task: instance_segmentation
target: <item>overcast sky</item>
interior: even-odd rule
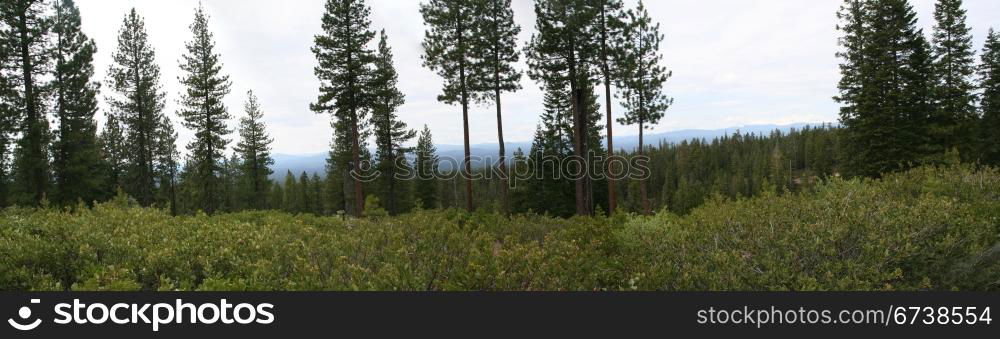
[[[782,124],[800,122],[831,122],[837,119],[837,106],[830,98],[835,95],[838,76],[836,12],[842,0],[655,0],[646,2],[654,19],[661,23],[666,38],[662,48],[666,66],[675,73],[664,90],[676,100],[655,132],[694,128],[713,129],[755,124]],[[311,112],[308,105],[316,99],[319,83],[312,73],[316,63],[310,50],[314,35],[318,34],[325,0],[203,0],[226,72],[232,77],[232,92],[225,100],[235,118],[241,118],[247,90],[253,90],[261,100],[276,153],[303,154],[326,152],[331,139],[330,117]],[[427,124],[432,130],[437,144],[462,144],[461,109],[436,102],[442,81],[432,72],[421,67],[421,46],[424,29],[417,0],[371,0],[373,29],[386,29],[394,52],[401,90],[406,94],[406,104],[400,108],[400,117],[415,129]],[[176,123],[179,62],[198,0],[77,0],[83,19],[83,31],[98,42],[97,77],[103,81],[124,15],[134,6],[144,18],[161,68],[167,97],[167,112]],[[509,141],[530,141],[541,111],[542,94],[537,85],[525,76],[522,91],[505,95],[505,138]],[[978,50],[991,24],[1000,25],[1000,0],[965,0]],[[472,143],[488,143],[496,141],[495,110],[487,105],[472,108],[470,123]],[[514,0],[516,19],[523,29],[519,48],[534,32],[533,0]],[[934,0],[912,0],[928,33],[932,25]],[[637,126],[616,126],[616,135],[637,135]],[[194,134],[179,126],[181,149]],[[615,117],[622,113],[616,106]]]

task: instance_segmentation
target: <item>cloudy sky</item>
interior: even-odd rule
[[[838,76],[836,12],[842,0],[655,0],[646,2],[654,19],[661,23],[666,39],[662,47],[666,66],[675,72],[665,91],[677,101],[654,131],[659,132],[690,128],[713,129],[755,124],[782,124],[798,122],[835,122],[837,106],[830,98],[835,95]],[[233,116],[241,118],[247,90],[254,90],[262,102],[277,153],[308,154],[327,151],[331,137],[330,117],[311,112],[307,106],[316,99],[318,83],[312,72],[316,63],[309,49],[319,29],[325,0],[203,0],[224,66],[234,85],[226,101]],[[429,125],[438,144],[462,144],[461,109],[436,102],[442,81],[432,72],[421,67],[423,27],[418,0],[371,0],[373,29],[386,29],[394,51],[402,89],[408,100],[400,109],[400,115],[413,129]],[[124,15],[134,6],[143,15],[163,73],[164,86],[168,97],[167,112],[173,116],[180,90],[178,64],[198,0],[77,0],[82,13],[84,32],[97,41],[99,52],[97,58],[98,79],[104,78]],[[505,95],[505,138],[510,141],[529,141],[542,108],[539,86],[525,77],[522,91]],[[1000,0],[965,0],[978,49],[991,24],[1000,26]],[[480,105],[470,112],[472,143],[488,143],[496,141],[495,109]],[[523,27],[521,46],[534,32],[533,0],[514,0],[516,20]],[[921,25],[930,31],[934,0],[912,0],[920,15]],[[615,126],[618,135],[637,135],[636,127]],[[183,147],[193,134],[179,127]]]

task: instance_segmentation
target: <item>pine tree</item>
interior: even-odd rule
[[[981,58],[982,60],[978,70],[979,82],[982,93],[981,104],[980,103],[982,117],[978,128],[980,161],[985,164],[1000,168],[1000,35],[991,29],[985,44]]]
[[[845,33],[840,42],[844,50],[838,54],[844,61],[841,66],[840,96],[836,98],[841,104],[841,123],[845,127],[844,144],[848,175],[877,177],[884,173],[900,170],[927,159],[930,150],[926,128],[932,112],[930,46],[916,26],[916,15],[911,5],[905,0],[847,0],[840,13],[842,23],[839,28]]]
[[[263,113],[257,98],[252,91],[248,91],[248,100],[245,106],[246,117],[241,118],[239,129],[240,140],[234,149],[240,158],[242,166],[241,170],[242,182],[246,189],[245,202],[249,208],[260,210],[266,209],[267,203],[267,197],[271,191],[269,186],[270,182],[268,178],[273,172],[270,167],[274,165],[274,160],[271,156],[271,150],[270,146],[273,140],[267,133],[263,118]]]
[[[289,169],[286,173],[283,189],[284,196],[282,200],[283,202],[282,209],[286,212],[291,213],[295,213],[299,212],[301,204],[301,197],[299,191],[298,183],[295,177]]]
[[[196,199],[207,213],[212,214],[221,206],[221,185],[219,180],[225,150],[229,141],[225,138],[231,132],[227,124],[231,117],[222,99],[230,92],[229,76],[221,74],[221,63],[216,53],[212,34],[208,29],[208,17],[200,5],[195,13],[195,18],[191,28],[193,39],[185,44],[186,50],[179,68],[185,73],[179,80],[186,88],[182,94],[181,105],[178,115],[183,118],[184,126],[195,132],[195,139],[187,146],[195,165],[193,178],[199,190]]]
[[[269,199],[268,197],[269,208],[273,210],[283,210],[285,206],[284,197],[284,193],[283,186],[275,182],[271,182],[272,189]]]
[[[309,187],[311,191],[311,198],[310,202],[311,212],[312,213],[318,216],[325,215],[326,208],[324,202],[324,182],[317,173],[313,173],[310,182]]]
[[[976,116],[975,99],[975,86],[972,81],[975,71],[975,56],[970,29],[966,24],[966,11],[962,8],[963,0],[939,0],[936,5],[934,15],[936,22],[933,33],[933,49],[935,84],[934,101],[937,106],[930,122],[931,127],[932,145],[941,147],[935,151],[942,153],[956,147],[964,154],[970,153],[972,140],[967,137],[972,135],[970,129]]]
[[[125,132],[117,114],[113,114],[109,112],[105,112],[105,122],[104,127],[99,137],[99,142],[101,146],[102,156],[106,163],[106,175],[107,177],[105,190],[109,192],[116,192],[120,189],[124,190],[126,183],[126,174],[128,158],[125,136]]]
[[[597,28],[600,34],[599,40],[600,48],[599,64],[602,82],[604,86],[606,117],[606,142],[608,159],[614,158],[612,99],[611,85],[620,79],[620,73],[622,68],[621,57],[623,51],[621,41],[626,28],[625,19],[626,14],[622,0],[594,0],[599,12],[597,19]],[[617,208],[616,181],[608,177],[608,195],[609,213],[614,213]],[[605,168],[606,173],[612,173],[611,160]]]
[[[176,146],[178,135],[170,119],[164,115],[161,115],[161,119],[155,131],[154,138],[157,142],[156,147],[153,153],[154,161],[154,173],[157,179],[158,195],[159,196],[157,200],[159,204],[170,206],[170,211],[172,215],[178,215],[179,212],[177,199],[180,162],[180,154]]]
[[[622,76],[620,87],[627,111],[624,117],[618,121],[626,125],[639,125],[639,137],[638,156],[644,157],[644,130],[656,125],[674,101],[663,94],[663,85],[672,74],[661,65],[663,57],[660,53],[660,44],[664,37],[660,32],[659,23],[654,24],[641,0],[636,10],[628,10],[628,27],[623,35],[624,42]],[[647,195],[646,181],[641,179],[639,185],[641,204],[644,214],[652,214]]]
[[[588,101],[592,94],[592,83],[595,72],[594,65],[598,65],[600,46],[595,24],[600,11],[590,0],[539,0],[535,5],[537,32],[532,38],[526,49],[530,68],[529,75],[532,79],[551,85],[558,83],[567,85],[572,109],[573,143],[574,155],[583,159],[583,168],[590,168],[593,149],[589,148],[591,117],[587,111]],[[575,196],[577,215],[592,215],[594,211],[592,176],[585,175],[575,181]]]
[[[311,202],[313,198],[312,194],[312,190],[310,186],[310,180],[308,175],[304,170],[300,175],[298,181],[298,185],[296,186],[297,200],[296,212],[301,213],[312,213]]]
[[[375,34],[370,28],[370,9],[363,0],[328,0],[322,20],[323,34],[315,36],[315,45],[312,50],[320,65],[314,71],[321,82],[319,99],[310,108],[317,113],[331,113],[339,122],[334,126],[345,130],[338,132],[350,142],[351,155],[350,171],[360,171],[362,144],[367,114],[371,111],[368,86],[372,65],[375,59],[373,52],[367,47]],[[353,183],[354,205],[354,214],[359,217],[363,215],[364,197],[361,179],[356,174],[349,177]]]
[[[422,45],[424,49],[423,64],[443,78],[445,83],[438,100],[447,104],[459,104],[462,108],[462,116],[465,153],[462,166],[465,179],[465,208],[471,212],[474,208],[472,189],[472,172],[469,127],[469,104],[478,98],[472,87],[471,77],[475,74],[475,65],[478,18],[480,7],[475,1],[459,0],[431,0],[427,3],[421,4],[421,12],[427,29]]]
[[[220,195],[219,211],[230,212],[240,211],[245,209],[238,187],[239,174],[242,163],[237,154],[233,153],[229,158],[223,157],[221,171],[218,179],[220,190]]]
[[[47,35],[53,23],[47,12],[49,2],[44,0],[9,0],[0,4],[0,19],[8,28],[0,39],[9,50],[11,62],[3,65],[2,77],[14,85],[8,98],[13,104],[13,109],[21,113],[17,114],[16,129],[20,137],[16,144],[13,167],[15,197],[18,202],[36,205],[46,199],[50,184],[49,151],[50,133],[48,124],[46,102],[47,96],[45,78],[52,70]]]
[[[109,177],[113,185],[112,189],[123,188],[143,206],[149,206],[154,203],[156,190],[156,151],[167,143],[157,137],[157,128],[163,124],[165,98],[160,81],[160,69],[155,60],[155,54],[145,29],[144,21],[133,8],[125,17],[118,36],[118,47],[112,56],[112,63],[107,73],[107,84],[115,94],[107,97],[111,111],[106,113],[108,118],[102,137],[104,151],[110,162],[112,171]]]
[[[414,162],[414,166],[416,180],[414,185],[415,197],[421,204],[420,208],[435,208],[439,206],[437,175],[438,171],[438,158],[430,129],[425,125],[419,136],[415,150]]]
[[[56,5],[53,32],[54,38],[53,55],[55,63],[53,81],[54,109],[59,125],[56,141],[53,146],[53,167],[57,192],[56,202],[66,205],[74,204],[79,200],[90,203],[102,197],[101,155],[96,135],[96,124],[93,117],[97,110],[97,95],[99,84],[91,81],[94,73],[93,57],[96,52],[96,44],[81,32],[81,20],[79,11],[72,0],[60,0]]]
[[[406,124],[397,117],[396,110],[406,101],[403,93],[397,88],[398,76],[393,63],[393,55],[387,41],[387,37],[384,30],[380,34],[377,57],[375,58],[373,75],[371,79],[372,101],[373,105],[371,121],[376,140],[376,156],[380,173],[381,191],[378,195],[389,213],[396,214],[400,213],[398,188],[402,185],[396,176],[398,159],[412,150],[402,145],[415,137],[416,132],[409,129]]]
[[[520,54],[517,48],[517,39],[522,29],[514,20],[514,14],[510,0],[480,0],[476,3],[479,7],[476,14],[478,26],[473,46],[475,65],[471,67],[474,74],[471,82],[473,90],[478,93],[477,97],[485,101],[492,101],[496,109],[499,151],[498,168],[500,175],[500,197],[503,213],[510,214],[508,191],[509,183],[503,127],[501,96],[503,92],[515,92],[521,89],[521,72],[514,67],[520,61]]]

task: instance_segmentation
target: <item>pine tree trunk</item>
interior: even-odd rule
[[[588,216],[593,215],[592,206],[592,194],[590,182],[588,149],[586,140],[587,124],[586,113],[584,99],[584,90],[577,88],[572,90],[573,94],[574,130],[574,143],[575,153],[581,162],[580,167],[581,175],[575,182],[577,206],[577,214],[583,216]]]
[[[647,185],[646,178],[640,178],[640,197],[642,201],[643,214],[650,215],[651,211],[649,201],[647,194]],[[639,125],[640,129],[639,134],[639,143],[638,154],[640,158],[644,157],[644,122],[640,117]]]
[[[499,76],[498,72],[495,72],[495,78],[497,81],[495,88],[498,133],[499,145],[499,169],[501,177],[500,184],[500,189],[502,213],[509,216],[510,212],[508,188],[509,188],[509,177],[507,173],[507,164],[503,131],[501,93],[499,82]]]
[[[474,208],[472,194],[472,177],[471,156],[470,135],[468,118],[469,110],[469,103],[466,73],[465,55],[462,55],[459,64],[461,94],[461,101],[463,113],[464,151],[464,166],[466,178],[465,193],[466,191],[466,208],[468,212],[473,212]],[[464,28],[460,19],[457,29],[457,42],[460,47],[464,47]],[[462,16],[461,11],[458,16]]]
[[[612,158],[614,157],[613,134],[612,99],[611,84],[611,79],[607,48],[608,42],[607,17],[606,6],[602,6],[601,21],[602,19],[601,32],[602,58],[602,70],[604,79],[606,112],[607,148],[606,171],[605,175],[608,182],[608,192],[609,204],[608,215],[613,214],[617,208],[617,187],[615,179],[611,176],[612,170]]]

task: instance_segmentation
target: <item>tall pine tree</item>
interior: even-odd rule
[[[521,72],[514,67],[520,61],[520,54],[517,48],[517,38],[522,29],[514,20],[514,14],[510,0],[479,0],[478,28],[473,49],[476,53],[475,60],[473,86],[483,100],[493,101],[496,109],[499,151],[498,168],[501,177],[499,190],[502,212],[510,214],[508,166],[503,130],[503,113],[501,96],[503,92],[515,92],[520,89]]]
[[[600,47],[596,25],[600,11],[591,0],[540,0],[535,3],[536,23],[537,33],[533,36],[526,50],[530,67],[529,76],[536,81],[542,81],[548,86],[555,84],[567,87],[572,109],[573,143],[574,155],[583,162],[575,171],[580,172],[590,167],[594,149],[590,145],[592,117],[588,112],[588,101],[592,96],[594,75],[598,74],[594,66],[598,64]],[[588,175],[581,175],[574,184],[577,215],[593,215],[594,207],[592,177]]]
[[[376,154],[379,170],[381,174],[379,178],[381,185],[380,199],[385,205],[389,213],[396,214],[401,212],[398,190],[402,184],[397,177],[397,162],[412,150],[402,146],[415,137],[416,132],[409,129],[406,124],[397,117],[396,111],[405,101],[404,94],[397,89],[398,75],[393,64],[393,55],[387,41],[384,29],[381,33],[370,87],[372,91],[372,109],[371,124],[374,130],[376,141]]]
[[[134,8],[125,17],[118,36],[118,47],[112,56],[112,63],[107,72],[107,84],[115,93],[106,98],[111,110],[106,113],[108,117],[101,139],[105,155],[110,163],[111,172],[109,178],[113,185],[112,189],[122,188],[136,199],[142,206],[151,206],[156,200],[156,150],[165,147],[177,147],[159,138],[158,129],[167,118],[164,113],[165,97],[160,80],[160,70],[155,58],[155,53],[147,35],[144,21]]]
[[[364,0],[327,0],[322,21],[323,33],[315,37],[315,45],[312,50],[319,64],[314,70],[321,83],[319,98],[310,107],[315,113],[331,113],[337,121],[333,123],[339,137],[334,142],[348,141],[351,156],[345,180],[353,183],[354,216],[362,217],[364,208],[364,196],[360,172],[363,140],[366,128],[366,117],[372,109],[368,85],[375,56],[368,46],[375,34],[370,28],[370,9]]]
[[[930,121],[931,144],[941,148],[938,152],[942,153],[953,148],[959,149],[962,154],[972,153],[971,129],[975,120],[976,114],[973,78],[975,71],[975,55],[970,29],[966,24],[966,11],[962,8],[963,0],[939,0],[936,5],[934,15],[936,22],[933,33],[933,50],[935,83],[934,100],[937,106]]]
[[[472,175],[471,152],[469,129],[469,105],[477,97],[471,86],[471,78],[474,74],[478,20],[477,16],[481,7],[476,1],[458,0],[432,0],[422,5],[420,10],[427,28],[423,42],[424,54],[424,66],[438,73],[444,80],[444,87],[438,100],[447,104],[459,104],[462,108],[462,117],[465,154],[462,165],[463,176],[465,180],[465,208],[471,212],[474,208],[472,189]]]
[[[17,142],[14,157],[14,194],[17,202],[36,205],[45,199],[50,187],[49,145],[50,139],[46,102],[47,98],[45,77],[52,71],[47,35],[53,22],[48,14],[49,2],[44,0],[9,0],[0,4],[0,19],[8,28],[0,38],[4,43],[10,54],[10,62],[3,65],[2,76],[13,85],[8,97],[17,113],[16,129],[20,138]]]
[[[246,116],[240,119],[239,130],[240,140],[234,149],[241,161],[241,183],[245,190],[244,196],[246,205],[250,208],[262,211],[268,207],[267,198],[271,190],[269,186],[270,182],[268,178],[273,172],[271,168],[275,161],[271,156],[271,144],[273,140],[268,134],[263,119],[263,113],[257,98],[250,90],[245,108]]]
[[[621,57],[623,51],[621,41],[626,28],[625,19],[626,14],[622,0],[594,0],[599,10],[597,18],[597,28],[600,34],[599,40],[600,48],[599,64],[602,82],[604,86],[604,91],[606,115],[606,142],[608,159],[614,158],[612,99],[612,85],[621,78],[620,72],[622,68]],[[617,208],[617,189],[616,180],[608,177],[608,201],[609,213],[613,213]],[[611,161],[606,161],[605,173],[612,173]]]
[[[884,173],[905,169],[912,165],[926,160],[930,150],[926,128],[932,111],[932,77],[930,47],[922,32],[916,28],[916,15],[911,5],[905,0],[846,0],[840,11],[843,50],[838,54],[843,60],[841,67],[840,95],[836,98],[841,104],[841,122],[844,127],[844,142],[847,175],[877,177]]]
[[[55,7],[53,59],[55,64],[53,78],[54,111],[59,124],[56,141],[53,147],[53,166],[57,195],[55,200],[62,204],[74,204],[79,200],[90,203],[105,197],[102,191],[104,187],[100,150],[97,140],[97,128],[93,117],[97,110],[97,97],[99,83],[91,81],[94,74],[93,59],[96,49],[95,43],[82,33],[80,13],[73,0],[59,0]]]
[[[660,53],[660,44],[664,37],[660,32],[659,23],[654,23],[641,0],[636,10],[628,10],[628,28],[624,34],[623,68],[621,84],[621,95],[625,100],[626,114],[619,122],[626,125],[639,125],[639,135],[638,156],[644,157],[645,141],[643,131],[658,123],[672,103],[672,99],[663,94],[663,86],[672,73],[662,66],[663,57]],[[646,180],[639,180],[641,204],[645,214],[652,213],[647,195]]]
[[[982,60],[978,70],[979,82],[982,93],[981,104],[980,103],[982,118],[978,127],[979,141],[978,139],[980,159],[982,163],[996,167],[1000,167],[1000,34],[991,29],[985,44],[981,58]]]
[[[196,9],[194,22],[190,27],[193,39],[185,44],[186,50],[179,68],[185,73],[179,80],[186,88],[181,97],[181,108],[178,113],[184,119],[184,126],[195,132],[195,137],[188,146],[195,173],[192,177],[198,190],[195,198],[204,211],[211,214],[217,210],[222,202],[222,186],[220,179],[225,150],[229,141],[225,138],[231,131],[227,125],[231,117],[222,99],[230,92],[229,76],[221,74],[221,63],[216,53],[212,34],[208,29],[208,18],[202,6]]]

